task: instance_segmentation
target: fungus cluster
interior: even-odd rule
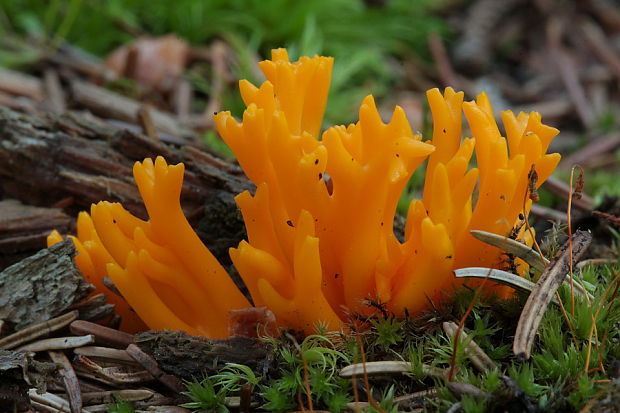
[[[236,196],[249,236],[229,253],[256,306],[266,306],[275,314],[278,325],[312,332],[318,322],[332,330],[339,329],[349,312],[367,313],[371,310],[362,303],[365,298],[379,299],[396,315],[420,310],[456,284],[452,269],[468,266],[500,267],[501,251],[475,240],[468,231],[476,229],[507,235],[523,215],[527,216],[532,201],[525,199],[531,167],[538,172],[538,186],[552,173],[560,159],[559,154],[546,154],[549,144],[558,131],[542,124],[539,113],[513,115],[509,110],[501,114],[507,137],[499,132],[488,97],[481,93],[474,102],[463,102],[463,93],[447,88],[443,94],[437,88],[426,92],[434,122],[432,140],[424,142],[421,135],[413,132],[402,108],[396,107],[388,124],[382,121],[371,95],[363,99],[357,123],[320,130],[327,100],[333,58],[305,57],[291,64],[285,49],[273,50],[272,60],[259,63],[267,79],[260,87],[241,80],[240,90],[247,107],[240,122],[225,111],[214,117],[219,134],[234,152],[247,177],[257,185],[256,193],[244,192]],[[226,272],[198,238],[182,214],[179,200],[184,165],[169,166],[162,157],[134,165],[134,176],[149,215],[149,222],[134,217],[119,204],[100,202],[78,217],[77,264],[96,287],[103,290],[102,279],[108,276],[147,327],[177,329],[210,337],[226,337],[228,311],[250,306]],[[398,200],[413,172],[428,158],[423,198],[410,203],[403,242],[395,236],[393,226]],[[125,302],[116,301],[129,329],[140,328]],[[462,113],[473,136],[462,140]],[[531,245],[531,235],[522,230],[517,237]],[[477,169],[468,166],[475,151]],[[526,263],[520,263],[520,272],[526,271]],[[61,239],[54,233],[49,242]]]

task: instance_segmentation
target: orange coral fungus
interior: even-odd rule
[[[542,124],[539,114],[502,113],[507,139],[501,136],[486,95],[480,95],[475,102],[463,102],[463,94],[448,88],[443,95],[437,88],[427,93],[434,121],[433,141],[423,142],[421,135],[413,133],[403,110],[397,106],[388,124],[382,121],[371,95],[363,100],[357,124],[331,127],[319,136],[331,75],[332,59],[318,56],[291,63],[284,49],[274,50],[272,60],[259,64],[268,79],[259,88],[241,80],[239,89],[247,106],[241,123],[225,111],[214,116],[217,130],[236,155],[247,176],[258,186],[255,193],[244,192],[235,198],[246,222],[248,238],[230,251],[231,258],[249,290],[255,305],[267,306],[275,314],[278,324],[311,332],[317,322],[338,330],[348,311],[369,312],[362,302],[366,297],[381,299],[395,314],[421,309],[455,284],[452,269],[464,266],[500,266],[500,251],[480,243],[468,234],[474,228],[507,235],[518,221],[519,214],[528,215],[531,201],[525,201],[528,173],[534,164],[541,185],[560,161],[557,154],[546,155],[548,145],[558,131]],[[141,318],[152,328],[179,328],[213,337],[226,335],[226,310],[249,305],[219,265],[202,245],[185,220],[178,204],[183,165],[169,166],[160,158],[136,164],[134,173],[150,217],[149,223],[130,216],[119,204],[99,203],[90,213],[100,240],[87,239],[110,253],[106,269],[85,258],[77,265],[97,279],[108,275]],[[403,242],[394,235],[393,226],[398,198],[414,171],[428,157],[424,197],[411,202]],[[462,112],[474,136],[462,140]],[[468,168],[475,151],[478,169]],[[531,244],[529,233],[519,236]]]
[[[91,207],[91,214],[81,213],[78,219],[78,238],[85,246],[75,260],[90,281],[100,288],[103,277],[109,276],[122,295],[148,327],[156,329],[181,329],[190,333],[216,337],[227,337],[227,314],[229,310],[250,306],[224,270],[196,235],[183,215],[179,201],[184,169],[184,165],[168,166],[162,157],[158,157],[154,163],[149,159],[134,165],[134,176],[150,218],[148,222],[136,218],[117,203],[101,202]],[[82,263],[90,259],[95,264],[93,271],[87,270],[88,266]],[[86,231],[80,231],[81,227],[86,227]]]

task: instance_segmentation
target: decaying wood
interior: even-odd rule
[[[127,347],[126,351],[133,359],[143,367],[154,377],[171,390],[175,392],[179,393],[185,390],[185,388],[180,380],[174,375],[164,373],[159,367],[155,359],[141,350],[136,344],[131,344]]]
[[[107,296],[103,293],[98,293],[90,296],[71,306],[71,309],[76,309],[79,313],[79,317],[81,320],[92,321],[97,321],[114,316],[115,305],[107,303]]]
[[[265,374],[268,367],[268,362],[271,358],[273,349],[270,345],[257,339],[242,337],[233,337],[226,339],[208,339],[203,337],[191,336],[181,331],[149,331],[135,335],[135,342],[140,349],[154,358],[159,366],[164,372],[172,374],[184,380],[190,380],[194,377],[202,377],[205,373],[210,375],[217,374],[228,363],[246,364],[260,376]]]
[[[94,288],[83,277],[75,265],[72,258],[75,254],[75,249],[72,241],[64,241],[44,250],[9,267],[0,273],[0,319],[13,323],[17,330],[36,323],[44,322],[66,311],[75,302],[85,297]]]
[[[572,248],[569,248],[569,242],[565,243],[554,260],[546,269],[541,276],[536,286],[528,298],[520,316],[515,335],[513,346],[513,352],[519,357],[529,359],[531,353],[531,349],[541,321],[548,305],[559,287],[565,279],[570,267],[571,261],[576,262],[579,258],[586,250],[592,240],[591,234],[583,231],[578,231],[571,237]]]
[[[170,164],[185,162],[185,177],[181,197],[182,205],[192,224],[200,234],[211,234],[211,239],[203,239],[210,248],[210,242],[222,242],[213,238],[212,226],[235,226],[234,234],[243,234],[244,228],[233,199],[236,194],[254,187],[243,175],[239,167],[220,160],[209,154],[190,146],[178,148],[149,138],[139,133],[118,129],[92,119],[72,114],[57,116],[50,114],[39,116],[25,115],[0,107],[0,187],[5,197],[11,197],[31,205],[49,205],[72,198],[74,203],[64,209],[69,215],[74,216],[80,210],[88,210],[91,204],[104,200],[123,203],[124,207],[141,218],[146,218],[146,212],[132,177],[132,167],[134,162],[163,155]],[[225,263],[229,260],[227,249],[238,244],[241,238],[230,239],[230,233],[215,255]],[[37,232],[38,249],[45,246],[42,233],[47,232],[46,228]],[[219,194],[213,207],[210,203],[215,194]],[[210,211],[209,215],[202,212],[206,205]]]

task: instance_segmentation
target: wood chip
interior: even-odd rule
[[[79,317],[81,320],[92,321],[98,321],[115,315],[115,305],[108,303],[107,297],[105,293],[99,293],[90,296],[76,303],[69,308],[79,310]]]
[[[68,325],[73,321],[77,319],[78,313],[77,311],[72,311],[70,312],[41,323],[36,324],[30,327],[21,330],[1,339],[0,340],[0,348],[5,349],[11,349],[25,343],[58,330]]]
[[[461,329],[459,336],[459,343],[467,343],[464,349],[465,353],[469,355],[471,363],[480,371],[484,373],[490,371],[499,369],[494,361],[477,345],[473,339],[468,340],[468,335]],[[458,326],[455,322],[444,322],[442,325],[443,329],[447,335],[454,339]]]
[[[133,335],[86,321],[80,320],[76,320],[70,324],[70,331],[76,335],[91,334],[95,336],[95,341],[98,345],[124,349],[129,345],[133,343]]]
[[[565,279],[568,272],[571,260],[576,262],[592,241],[592,234],[582,231],[577,231],[572,237],[572,252],[569,248],[569,242],[565,243],[560,250],[556,258],[547,268],[541,276],[538,282],[529,297],[521,313],[517,327],[513,344],[513,351],[516,356],[529,360],[533,343],[543,316],[556,291]]]
[[[33,342],[18,348],[17,351],[30,351],[35,352],[53,350],[57,350],[73,348],[95,343],[95,337],[92,335],[84,335],[86,336],[68,337],[61,337],[45,339]]]
[[[478,230],[471,230],[470,233],[477,239],[512,254],[525,261],[532,267],[540,272],[544,271],[545,267],[549,264],[549,260],[542,256],[535,250],[522,243],[507,237],[502,236],[494,233]]]

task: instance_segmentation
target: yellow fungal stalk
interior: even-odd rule
[[[155,329],[178,329],[211,337],[226,337],[228,333],[228,310],[250,306],[248,301],[235,286],[226,272],[199,239],[184,216],[179,202],[184,170],[183,164],[169,166],[161,156],[154,163],[149,159],[134,165],[134,176],[150,218],[148,222],[136,218],[117,203],[102,202],[92,205],[90,216],[82,212],[78,219],[78,255],[75,260],[89,280],[101,291],[103,277],[109,277],[127,302],[148,327]],[[120,315],[132,317],[131,312],[122,310]],[[95,265],[82,264],[90,260]],[[135,330],[130,326],[122,326],[129,330]],[[47,243],[58,241],[57,237]]]
[[[469,230],[480,229],[507,236],[517,222],[519,214],[528,215],[531,201],[525,201],[528,173],[534,164],[541,185],[559,162],[559,154],[546,155],[547,147],[558,131],[542,124],[539,114],[502,113],[507,139],[500,134],[488,99],[483,93],[473,102],[463,102],[463,93],[447,88],[444,94],[433,88],[427,94],[434,121],[433,141],[423,142],[421,135],[413,133],[402,108],[396,107],[389,122],[383,123],[371,95],[362,100],[357,124],[331,127],[320,135],[333,61],[326,57],[304,57],[291,64],[285,49],[274,50],[272,60],[259,64],[267,79],[259,88],[243,80],[239,86],[247,107],[240,122],[224,111],[214,117],[218,132],[234,152],[245,173],[257,186],[255,193],[244,192],[235,198],[246,223],[248,237],[229,253],[248,288],[255,305],[267,306],[275,315],[279,325],[311,332],[318,322],[337,330],[350,311],[369,312],[361,300],[378,297],[396,315],[420,310],[455,285],[452,269],[467,266],[501,266],[501,252],[470,237]],[[134,175],[149,214],[148,223],[133,217],[118,204],[102,203],[93,206],[90,216],[81,213],[78,225],[90,229],[78,232],[78,265],[95,284],[108,275],[148,327],[180,329],[212,337],[226,336],[227,310],[249,306],[220,265],[198,239],[183,216],[179,203],[183,165],[169,166],[160,157],[154,163],[149,159],[135,165]],[[398,198],[416,168],[428,159],[423,199],[411,201],[403,241],[394,236],[393,225]],[[473,136],[462,140],[462,112]],[[531,237],[522,231],[518,236],[531,245]],[[474,152],[478,168],[468,168]]]

